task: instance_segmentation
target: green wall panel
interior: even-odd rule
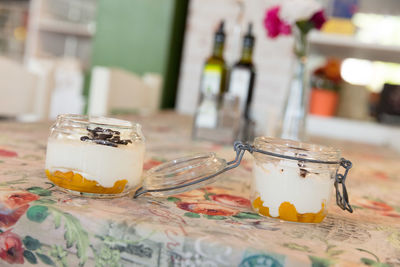
[[[93,45],[92,66],[100,65],[102,66],[119,67],[136,73],[141,75],[146,72],[154,72],[159,73],[163,76],[164,84],[162,103],[162,107],[173,107],[175,98],[177,79],[180,64],[176,64],[175,60],[180,60],[180,55],[182,47],[183,33],[188,1],[184,0],[99,0],[96,30]]]

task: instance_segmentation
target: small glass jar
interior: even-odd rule
[[[140,125],[126,121],[102,117],[74,115],[60,115],[51,129],[47,147],[46,164],[46,172],[48,179],[61,189],[76,195],[95,197],[113,197],[125,195],[132,192],[134,199],[145,194],[161,197],[194,189],[212,182],[221,174],[239,166],[245,152],[250,152],[254,157],[254,164],[252,186],[250,197],[253,209],[261,215],[288,221],[307,223],[319,223],[324,219],[334,186],[336,190],[336,202],[341,209],[352,212],[345,184],[346,177],[352,165],[350,161],[340,158],[340,151],[329,147],[286,140],[263,137],[257,137],[252,145],[238,141],[234,143],[237,158],[228,162],[212,153],[204,153],[172,160],[152,168],[142,177],[143,162],[145,149],[144,139]],[[343,174],[338,173],[339,165],[346,170]]]
[[[140,125],[126,121],[94,116],[68,115],[58,115],[55,123],[51,128],[47,144],[46,163],[46,174],[49,180],[63,190],[76,195],[82,195],[94,197],[114,197],[124,195],[138,188],[142,182],[142,175],[145,147],[144,138]]]
[[[337,172],[340,165],[341,154],[340,150],[334,148],[323,146],[281,139],[275,139],[264,137],[257,137],[253,145],[255,150],[253,153],[254,159],[253,176],[251,188],[251,201],[253,209],[261,215],[287,221],[307,223],[318,223],[322,221],[327,214],[327,208],[331,198]],[[268,154],[261,153],[256,151],[266,151]]]

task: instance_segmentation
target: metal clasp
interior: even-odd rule
[[[347,190],[345,183],[346,178],[348,173],[352,166],[352,162],[343,158],[342,158],[340,162],[340,166],[344,168],[345,170],[344,174],[339,173],[340,168],[337,170],[335,179],[335,183],[334,183],[336,191],[336,202],[339,207],[344,210],[346,210],[352,214],[353,210],[349,202],[349,200]],[[342,194],[340,191],[339,184],[341,184]]]

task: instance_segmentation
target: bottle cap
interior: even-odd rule
[[[244,47],[252,47],[254,46],[255,38],[252,32],[253,24],[251,23],[249,23],[248,28],[248,30],[245,36],[244,37],[244,44],[243,42]]]
[[[215,34],[215,42],[219,43],[223,43],[225,40],[224,23],[224,21],[222,20],[219,25],[218,29]]]

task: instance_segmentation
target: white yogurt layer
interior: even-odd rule
[[[279,217],[279,206],[284,202],[288,202],[294,205],[298,213],[318,213],[321,209],[321,203],[328,204],[330,199],[334,181],[330,176],[329,172],[325,171],[318,174],[312,173],[308,173],[305,178],[300,175],[300,170],[295,161],[292,166],[286,161],[280,161],[278,164],[270,163],[259,164],[255,163],[253,170],[254,181],[253,182],[254,191],[258,192],[264,206],[269,208],[269,214],[273,217]]]
[[[59,171],[65,172],[72,171],[81,175],[86,179],[95,181],[103,187],[112,187],[116,181],[126,179],[128,182],[128,186],[137,186],[141,181],[145,148],[143,143],[136,143],[114,147],[76,140],[60,139],[49,139],[47,146],[46,167],[50,172]]]

